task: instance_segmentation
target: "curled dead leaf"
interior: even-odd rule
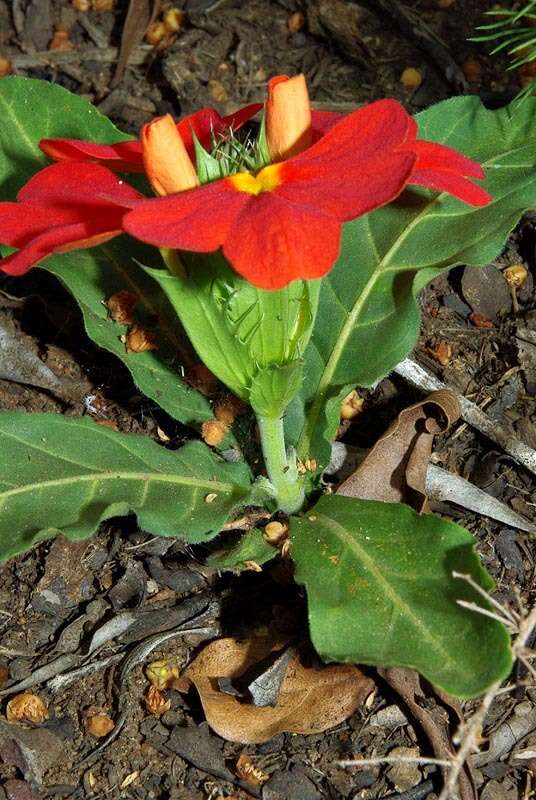
[[[427,510],[427,499],[425,491],[426,474],[432,447],[434,435],[445,432],[460,416],[460,408],[455,395],[447,389],[432,393],[424,400],[401,411],[398,417],[370,451],[354,473],[339,485],[337,493],[347,496],[387,502],[404,502],[421,512]]]
[[[127,335],[125,340],[127,352],[130,353],[140,353],[158,349],[156,342],[156,337],[155,333],[144,329],[136,325],[134,325]]]
[[[222,692],[218,687],[218,679],[227,678],[236,679],[283,644],[272,639],[259,637],[242,642],[232,638],[223,638],[207,645],[194,660],[183,674],[183,681],[189,681],[198,691],[208,724],[223,738],[246,744],[264,742],[281,732],[309,734],[322,732],[342,722],[364,703],[374,686],[373,681],[352,665],[331,665],[318,669],[304,665],[297,653],[290,661],[282,682],[276,706],[259,707]]]
[[[108,310],[108,314],[110,319],[119,324],[128,325],[132,325],[134,321],[133,311],[139,299],[138,295],[127,290],[122,290],[110,296],[104,303]]]

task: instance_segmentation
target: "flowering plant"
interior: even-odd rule
[[[456,605],[456,597],[477,601],[479,596],[451,576],[453,566],[487,589],[492,584],[473,551],[471,535],[455,524],[429,515],[421,518],[405,505],[319,494],[337,428],[341,400],[354,386],[369,386],[389,372],[415,345],[419,321],[415,294],[433,276],[457,263],[484,264],[496,256],[521,213],[534,204],[534,143],[528,130],[536,109],[528,102],[515,130],[504,124],[510,111],[488,112],[471,96],[444,102],[413,119],[395,100],[379,100],[346,116],[311,111],[304,76],[271,79],[265,105],[253,104],[226,118],[207,108],[176,123],[169,115],[145,124],[139,140],[129,139],[85,102],[56,86],[21,78],[6,78],[0,85],[5,124],[0,132],[2,189],[0,242],[5,248],[0,270],[15,277],[38,265],[56,275],[80,304],[89,337],[124,360],[139,388],[176,419],[201,431],[202,437],[173,452],[143,437],[117,433],[94,423],[50,415],[0,414],[0,435],[5,458],[0,468],[0,544],[6,558],[59,531],[76,538],[90,535],[104,518],[135,511],[141,526],[153,533],[199,543],[215,538],[240,509],[262,506],[273,514],[290,516],[290,547],[298,581],[307,587],[312,642],[324,658],[416,667],[434,683],[460,696],[476,695],[509,671],[511,658],[506,632],[497,621]],[[265,471],[249,467],[240,452],[249,450],[232,425],[239,404],[250,405],[257,422]],[[278,551],[254,528],[218,562],[223,567],[270,560]],[[255,137],[248,122],[262,111],[261,125]],[[202,369],[221,383],[204,386]]]

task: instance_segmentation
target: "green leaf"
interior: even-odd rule
[[[278,550],[268,543],[264,538],[261,530],[254,529],[244,534],[238,541],[230,546],[211,555],[207,560],[209,565],[221,571],[234,570],[242,571],[248,569],[247,562],[253,562],[262,565],[279,555]]]
[[[99,346],[115,354],[128,368],[138,388],[174,418],[193,427],[214,416],[210,404],[204,396],[187,385],[182,379],[183,366],[192,363],[193,357],[186,338],[175,313],[165,295],[154,281],[135,263],[133,259],[160,259],[158,252],[127,237],[121,237],[97,248],[69,253],[47,259],[44,269],[56,276],[75,298],[81,309],[87,334]],[[127,290],[138,295],[140,299],[135,309],[135,317],[144,328],[154,332],[158,349],[139,353],[128,353],[121,337],[128,329],[109,318],[104,300],[121,290]],[[228,435],[225,445],[230,445],[232,438]]]
[[[494,584],[475,556],[473,537],[460,526],[432,515],[420,516],[407,506],[326,495],[304,518],[291,518],[291,552],[296,565],[296,581],[306,585],[312,642],[321,656],[330,660],[386,666],[402,666],[416,669],[434,684],[460,698],[480,695],[495,681],[507,677],[513,664],[508,634],[500,623],[479,613],[459,606],[456,601],[462,599],[487,607],[484,599],[463,580],[452,578],[452,571],[470,575],[483,589],[490,590]]]
[[[38,144],[41,138],[72,138],[85,139],[100,143],[115,143],[133,138],[119,131],[112,122],[85,100],[56,84],[34,79],[10,75],[0,81],[0,117],[2,121],[0,128],[0,179],[2,183],[2,199],[13,199],[20,187],[38,170],[51,162],[39,149]]]
[[[52,257],[42,267],[56,276],[71,293],[81,307],[87,332],[96,344],[118,356],[126,365],[139,389],[176,419],[186,424],[198,425],[213,416],[208,401],[181,380],[181,366],[192,361],[192,353],[173,309],[156,284],[137,265],[133,259],[161,262],[159,252],[124,236],[99,247]],[[20,187],[32,175],[49,162],[37,145],[41,138],[68,137],[108,143],[130,139],[86,101],[58,86],[47,82],[19,77],[7,77],[0,82],[0,111],[2,118],[0,129],[0,199],[12,200]],[[156,326],[159,350],[129,355],[120,339],[127,329],[108,319],[103,301],[123,288],[141,296],[136,310],[149,326]]]
[[[456,264],[485,265],[497,256],[509,234],[525,211],[536,205],[536,98],[530,98],[521,106],[512,106],[496,111],[485,110],[476,96],[466,96],[447,100],[417,115],[419,137],[446,144],[484,164],[487,177],[485,185],[494,198],[489,207],[473,208],[445,194],[434,194],[416,188],[406,191],[396,202],[347,224],[344,229],[341,253],[338,263],[323,281],[315,327],[305,355],[305,381],[300,397],[289,412],[287,426],[289,440],[296,444],[301,459],[314,458],[323,466],[329,461],[329,439],[337,425],[338,403],[334,401],[355,385],[369,386],[389,372],[412,348],[417,340],[420,319],[415,294],[434,276]],[[326,415],[326,404],[332,406]]]
[[[215,536],[237,509],[249,503],[251,484],[250,470],[244,464],[227,464],[217,459],[205,445],[199,442],[191,442],[176,451],[168,450],[146,437],[115,432],[88,419],[65,418],[57,415],[7,412],[0,414],[0,559],[6,559],[59,532],[73,539],[85,538],[94,533],[101,521],[114,516],[136,513],[140,526],[155,535],[181,538],[191,543],[207,541]]]

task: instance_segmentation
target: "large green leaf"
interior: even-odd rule
[[[0,83],[0,117],[2,121],[0,128],[0,180],[2,184],[2,199],[12,199],[23,184],[39,169],[51,162],[39,149],[38,144],[41,138],[74,138],[85,139],[100,143],[112,143],[133,138],[117,130],[111,121],[85,100],[58,85],[35,79],[11,76],[2,79]]]
[[[434,684],[457,696],[470,697],[480,694],[493,682],[506,676],[511,669],[512,657],[507,632],[500,623],[481,614],[459,606],[456,601],[462,599],[485,605],[485,600],[464,581],[452,577],[452,571],[470,575],[485,590],[492,588],[492,580],[476,558],[472,536],[460,526],[432,515],[420,516],[407,506],[326,495],[305,517],[291,519],[291,550],[296,566],[296,580],[307,589],[311,636],[315,648],[325,659],[386,666],[401,666],[415,668]]]
[[[78,419],[46,414],[28,414],[21,412],[0,413],[0,558],[5,559],[27,549],[36,542],[61,532],[72,539],[89,537],[103,519],[135,512],[141,527],[156,535],[177,537],[193,543],[212,539],[236,510],[249,502],[252,488],[249,470],[244,464],[228,464],[217,459],[205,445],[199,442],[190,442],[177,451],[167,450],[147,437],[117,433],[86,418]]]
[[[157,284],[134,262],[134,258],[143,258],[146,262],[151,258],[159,259],[158,252],[127,237],[121,237],[97,248],[52,257],[47,260],[44,268],[56,276],[74,296],[81,309],[87,334],[99,346],[115,354],[125,363],[139,389],[177,420],[194,426],[214,416],[207,398],[183,382],[181,374],[184,365],[192,361],[186,338],[175,313],[166,297]],[[120,337],[127,332],[127,327],[110,320],[103,300],[122,290],[128,290],[138,295],[140,299],[134,312],[142,325],[155,333],[157,349],[139,353],[128,353]],[[226,444],[231,444],[231,437],[227,436]]]
[[[319,309],[313,334],[305,355],[305,381],[300,398],[289,411],[287,426],[290,440],[297,444],[301,459],[314,458],[324,466],[329,458],[329,440],[334,434],[338,420],[338,398],[354,385],[369,386],[389,372],[414,346],[419,332],[419,312],[414,295],[435,275],[456,264],[484,265],[495,258],[521,215],[536,206],[536,98],[527,98],[524,104],[495,111],[486,110],[475,96],[449,99],[417,115],[419,137],[447,144],[482,163],[487,175],[485,185],[494,198],[489,206],[475,209],[445,194],[439,195],[416,189],[407,190],[398,201],[345,225],[340,259],[330,274],[322,282]]]
[[[198,424],[212,416],[210,405],[204,397],[187,386],[181,379],[181,367],[190,356],[185,337],[174,312],[164,294],[136,263],[134,259],[158,265],[161,257],[156,250],[124,237],[96,248],[52,257],[45,262],[44,268],[58,277],[71,293],[81,307],[88,335],[100,346],[112,352],[124,361],[141,391],[156,402],[175,418],[187,424]],[[7,77],[0,82],[0,114],[3,122],[0,128],[0,199],[10,200],[31,175],[49,162],[37,146],[41,138],[70,137],[108,143],[132,138],[122,133],[105,117],[86,101],[59,86],[42,81],[19,77]],[[127,329],[109,320],[102,301],[123,288],[132,291],[141,296],[137,309],[142,319],[157,321],[158,350],[128,355],[119,338]]]

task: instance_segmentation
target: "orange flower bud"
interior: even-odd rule
[[[266,116],[266,130],[267,142],[272,161],[277,162],[294,156],[305,150],[311,145],[312,139],[311,114],[308,92],[304,75],[300,74],[291,78],[284,76],[275,77],[268,82],[268,97],[265,108]]]
[[[151,184],[156,193],[160,195],[168,195],[197,187],[199,183],[198,176],[171,115],[157,117],[143,127],[141,137],[145,170]]]

